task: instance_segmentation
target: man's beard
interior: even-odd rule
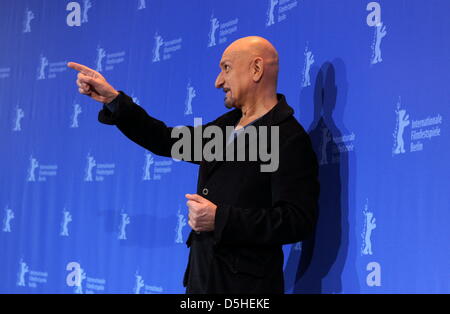
[[[224,104],[227,109],[232,109],[234,106],[230,104],[228,104],[225,100]]]
[[[228,97],[225,97],[224,102],[224,104],[227,109],[231,109],[235,107],[233,104],[234,104],[233,98],[228,99]]]

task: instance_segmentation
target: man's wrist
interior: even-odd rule
[[[120,92],[116,91],[117,94],[108,98],[105,98],[104,106],[112,113],[116,112],[118,110],[120,99]]]
[[[112,95],[106,99],[106,100],[105,104],[109,104],[113,102],[119,95],[120,93],[118,91],[114,91]]]

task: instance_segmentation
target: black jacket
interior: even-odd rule
[[[184,284],[187,288],[187,293],[284,293],[283,264],[284,260],[282,245],[301,241],[314,230],[319,190],[317,161],[308,135],[293,115],[293,109],[287,104],[284,95],[278,94],[279,102],[271,111],[255,122],[253,126],[279,126],[279,168],[273,173],[260,171],[261,161],[193,161],[200,165],[198,180],[197,193],[217,205],[214,231],[198,233],[191,231],[186,245],[190,248],[189,260],[184,279]],[[106,124],[116,125],[128,138],[157,155],[171,157],[172,144],[179,140],[171,137],[172,128],[150,116],[128,96],[121,92],[114,102],[116,110],[112,113],[105,105],[99,114],[99,121]],[[238,108],[221,116],[205,126],[216,125],[225,131],[225,126],[235,126],[240,119],[242,114]],[[194,127],[189,127],[191,133]]]

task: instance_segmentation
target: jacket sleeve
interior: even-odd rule
[[[316,221],[319,192],[318,171],[317,160],[308,135],[304,132],[288,139],[280,149],[280,156],[279,169],[271,174],[272,196],[272,206],[267,208],[241,208],[225,204],[217,204],[214,235],[216,243],[240,245],[280,245],[298,242],[305,239],[314,229]]]
[[[113,106],[109,105],[104,105],[98,116],[99,122],[111,125],[116,125],[119,130],[127,137],[134,142],[157,155],[168,157],[172,157],[171,151],[173,144],[179,140],[179,138],[171,138],[173,127],[169,127],[163,122],[150,116],[143,108],[133,102],[131,98],[121,91],[115,100]],[[191,144],[193,144],[193,127],[187,126],[191,136]],[[194,161],[193,151],[189,160],[184,160],[197,164],[201,161]]]

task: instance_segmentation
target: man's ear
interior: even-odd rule
[[[261,79],[263,75],[264,69],[264,60],[260,57],[258,57],[254,59],[252,69],[253,78],[254,82],[259,82]]]

